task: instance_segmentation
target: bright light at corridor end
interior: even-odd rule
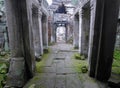
[[[47,0],[48,4],[51,5],[52,4],[52,0]]]

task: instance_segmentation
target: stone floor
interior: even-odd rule
[[[97,80],[91,79],[93,78],[88,77],[88,74],[80,74],[76,72],[73,65],[72,65],[73,63],[72,58],[74,54],[74,53],[78,52],[77,50],[73,50],[73,49],[72,45],[68,44],[64,44],[60,43],[62,44],[55,44],[54,46],[50,46],[51,51],[49,56],[47,60],[46,59],[46,64],[44,64],[43,69],[44,67],[44,71],[40,73],[36,73],[35,77],[28,82],[25,86],[24,88],[107,88],[106,85],[96,81]],[[82,79],[80,79],[79,75],[81,75]]]

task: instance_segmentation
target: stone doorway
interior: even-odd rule
[[[65,39],[66,35],[65,37],[66,32],[66,28],[63,26],[59,26],[58,28],[57,26],[56,33],[56,38],[57,36],[56,41],[58,43],[65,43],[65,41],[66,37]]]

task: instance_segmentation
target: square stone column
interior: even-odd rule
[[[94,25],[94,29],[93,44],[91,50],[92,50],[90,60],[90,75],[91,77],[95,77],[97,79],[101,81],[107,81],[109,78],[111,74],[111,70],[112,66],[113,58],[114,47],[116,34],[117,24],[118,17],[119,3],[120,3],[119,0],[97,0],[97,2],[96,0],[92,0],[93,2],[90,2],[93,3],[94,1],[96,1],[96,9],[95,16],[95,21],[93,27]]]
[[[48,20],[47,16],[43,14],[42,19],[42,33],[43,37],[42,35],[43,41],[43,45],[46,49],[48,46]]]
[[[97,34],[94,33],[96,33],[98,29],[94,30],[95,28],[95,26],[94,26],[96,22],[95,23],[96,18],[95,20],[96,15],[96,2],[97,4],[96,0],[91,0],[90,4],[91,10],[90,15],[91,13],[90,17],[91,15],[90,20],[90,36],[89,41],[90,39],[89,44],[88,58],[89,62],[89,74],[91,77],[95,77],[95,73],[97,61],[97,52],[93,50],[97,50],[98,48],[97,44],[98,46],[98,44],[95,40],[100,40],[99,39],[99,38]],[[104,6],[103,8],[104,5],[102,5],[100,9],[101,10],[97,10],[98,11],[103,10]],[[100,14],[98,15],[100,15],[104,14],[102,13]],[[94,37],[95,39],[94,41]],[[97,45],[94,45],[95,44]]]
[[[41,29],[42,31],[41,26],[41,20],[42,14],[39,9],[39,7],[33,5],[32,10],[32,18],[33,28],[32,33],[33,31],[33,39],[34,43],[35,57],[38,58],[39,58],[39,56],[43,54],[43,48],[42,37],[42,33]]]
[[[31,0],[5,0],[6,7],[7,21],[9,37],[10,45],[11,56],[9,72],[8,73],[7,82],[6,86],[13,87],[23,87],[26,81],[31,78],[34,74],[35,68],[35,64],[34,53],[32,41],[32,36],[31,27],[32,23],[31,18],[32,20],[31,13],[31,7],[30,9],[31,4]]]
[[[75,14],[74,19],[74,23],[73,36],[73,44],[74,48],[77,48],[78,50],[79,46],[79,14],[77,14],[77,17]]]
[[[86,3],[87,5],[87,7],[85,7],[86,5],[80,8],[79,15],[79,22],[80,20],[79,25],[79,36],[80,34],[79,38],[80,42],[80,47],[79,45],[80,48],[79,49],[81,54],[87,57],[88,57],[89,42],[89,38],[90,28],[90,3]]]
[[[43,38],[42,33],[42,16],[41,7],[39,7],[38,20],[39,18],[38,22],[39,20],[39,31],[40,43],[40,47],[41,49],[40,48],[41,52],[41,56],[43,53],[43,40],[42,36]]]
[[[57,25],[53,23],[53,26],[51,32],[51,43],[55,43],[56,41],[56,33]]]

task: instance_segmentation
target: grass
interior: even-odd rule
[[[112,66],[112,72],[118,74],[120,74],[120,50],[115,50],[114,53],[114,57],[113,55],[114,58]]]

